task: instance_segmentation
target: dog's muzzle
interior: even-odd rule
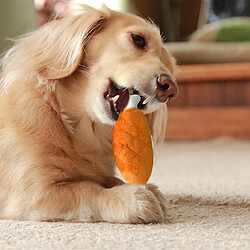
[[[164,74],[159,74],[156,78],[156,92],[155,90],[157,100],[160,102],[169,102],[174,100],[178,95],[179,91],[177,83],[173,80],[171,76]]]

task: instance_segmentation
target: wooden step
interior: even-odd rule
[[[189,107],[187,108],[183,107],[179,108],[175,107],[170,107],[168,113],[168,122],[166,134],[166,139],[209,139],[218,137],[223,136],[229,136],[237,138],[250,139],[250,107],[249,106],[245,107]]]
[[[177,82],[183,83],[194,82],[223,81],[242,80],[246,81],[244,80],[250,79],[250,62],[248,63],[238,63],[218,64],[196,65],[182,65],[177,68],[177,73],[176,78]]]

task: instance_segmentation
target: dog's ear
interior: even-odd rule
[[[165,138],[165,134],[167,125],[167,106],[168,105],[164,104],[157,110],[151,113],[146,116],[148,121],[149,125],[152,135],[154,142],[163,142]]]
[[[33,62],[37,64],[37,71],[43,78],[50,79],[55,79],[67,77],[75,71],[79,66],[84,55],[84,47],[93,34],[98,31],[105,19],[109,18],[108,8],[103,11],[84,6],[82,13],[79,11],[74,15],[53,23],[49,24],[37,34],[37,41],[33,44],[35,52]]]
[[[93,34],[98,31],[104,21],[110,17],[110,11],[108,8],[104,7],[100,10],[85,6],[81,6],[81,10],[79,8],[64,19],[53,21],[20,39],[4,56],[1,61],[2,70],[1,72],[2,78],[0,82],[5,90],[14,82],[19,79],[22,79],[24,75],[28,78],[36,77],[40,77],[46,80],[53,79],[58,79],[66,77],[73,73],[80,65],[84,54],[84,47]]]

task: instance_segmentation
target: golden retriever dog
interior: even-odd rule
[[[174,60],[164,46],[158,29],[154,24],[137,16],[116,12],[104,7],[99,10],[82,5],[77,11],[73,11],[65,18],[53,21],[19,40],[2,58],[0,109],[0,218],[8,219],[49,221],[60,220],[83,222],[140,223],[163,222],[166,210],[166,206],[164,196],[155,185],[149,184],[145,187],[127,184],[115,177],[115,167],[112,151],[112,130],[117,118],[126,105],[124,98],[114,98],[123,91],[126,98],[131,92],[140,95],[141,100],[138,106],[146,115],[155,141],[164,134],[166,123],[166,103],[177,95],[177,86],[173,77],[175,65]]]

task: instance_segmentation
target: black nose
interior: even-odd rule
[[[173,80],[171,76],[164,74],[159,74],[156,78],[156,86],[157,84],[156,91],[156,96],[159,102],[168,102],[173,100],[177,97],[178,93],[178,88],[177,83]]]

